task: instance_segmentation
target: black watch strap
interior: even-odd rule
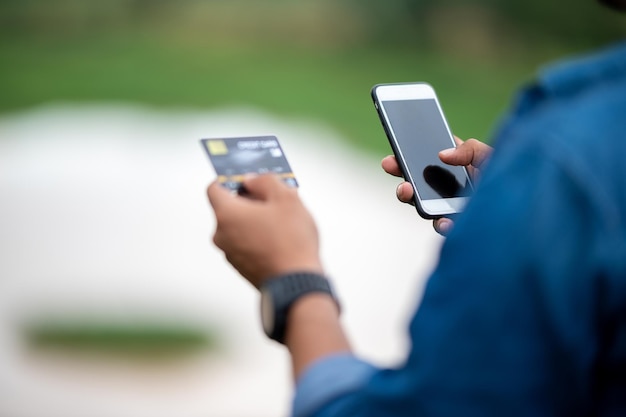
[[[296,300],[305,295],[315,292],[329,294],[337,302],[327,278],[319,274],[307,272],[296,272],[279,276],[269,280],[261,287],[262,295],[262,317],[264,329],[268,337],[281,343],[284,343],[287,321],[288,312]]]

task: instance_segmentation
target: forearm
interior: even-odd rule
[[[307,367],[315,361],[325,356],[343,352],[349,352],[351,348],[339,321],[339,310],[337,304],[329,295],[320,293],[313,293],[299,299],[291,308],[288,317],[285,343],[291,354],[294,376],[296,380]]]

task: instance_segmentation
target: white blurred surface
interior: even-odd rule
[[[227,265],[220,252],[212,246],[213,216],[205,197],[205,187],[215,176],[197,140],[206,137],[277,134],[300,183],[300,194],[319,224],[324,262],[343,303],[343,320],[357,353],[379,364],[390,365],[402,360],[407,348],[404,332],[441,243],[430,223],[418,217],[414,209],[396,202],[394,192],[397,181],[383,174],[378,159],[342,146],[334,131],[307,121],[286,121],[249,109],[229,109],[217,112],[161,112],[132,107],[64,106],[42,108],[0,118],[0,417],[157,416],[280,416],[288,413],[292,392],[288,358],[283,348],[263,338],[259,324],[257,294]],[[83,316],[91,314],[123,320],[129,317],[187,323],[219,331],[221,349],[158,366],[80,357],[47,357],[25,350],[19,325],[29,318],[61,314]]]

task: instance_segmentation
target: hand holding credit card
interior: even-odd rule
[[[276,136],[257,136],[255,137],[238,137],[224,138],[202,139],[201,142],[217,174],[219,183],[230,190],[240,192],[242,188],[242,183],[246,175],[271,173],[277,175],[288,185],[292,187],[298,187],[298,184]]]

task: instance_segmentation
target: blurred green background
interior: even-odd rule
[[[253,106],[284,117],[304,118],[329,123],[353,144],[382,155],[389,151],[368,94],[373,84],[385,82],[426,81],[435,86],[453,131],[459,136],[487,139],[496,117],[507,107],[515,87],[531,78],[539,63],[597,46],[621,38],[626,32],[623,18],[599,6],[592,0],[548,2],[540,0],[109,0],[0,0],[0,112],[9,113],[43,104],[70,102],[129,102],[168,108],[197,108],[208,109],[233,106]]]

